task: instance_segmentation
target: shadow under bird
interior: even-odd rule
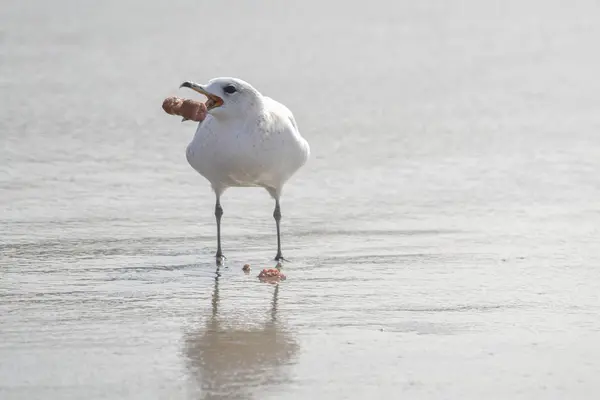
[[[280,202],[283,186],[308,160],[310,153],[309,143],[301,136],[293,114],[287,107],[273,99],[263,95],[249,83],[237,78],[222,77],[210,80],[207,84],[203,85],[189,81],[183,82],[180,87],[189,88],[207,97],[206,105],[207,111],[206,118],[200,122],[193,138],[186,149],[186,156],[189,163],[195,170],[209,181],[216,196],[215,213],[217,228],[217,246],[216,259],[219,264],[224,256],[221,245],[221,220],[224,211],[219,200],[228,187],[264,187],[275,201],[273,216],[276,222],[277,238],[277,248],[276,261],[284,260],[281,249],[280,228],[281,213]]]

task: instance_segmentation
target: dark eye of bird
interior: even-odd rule
[[[236,92],[236,88],[234,86],[230,85],[227,86],[223,88],[225,89],[223,89],[225,93],[231,94],[235,92]]]

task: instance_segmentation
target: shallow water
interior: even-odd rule
[[[310,1],[292,6],[278,2],[247,5],[147,2],[4,2],[0,20],[0,134],[3,141],[0,156],[0,399],[141,398],[349,398],[594,398],[600,366],[599,278],[600,106],[598,4],[581,2],[570,6],[538,1],[492,3],[384,2],[353,6]],[[228,260],[216,270],[213,197],[207,183],[186,164],[184,150],[196,127],[164,114],[159,106],[166,95],[190,93],[176,90],[182,80],[204,81],[219,75],[239,76],[290,107],[312,149],[312,159],[285,188],[282,206],[286,281],[277,286],[258,282],[259,269],[273,266],[276,240],[270,196],[262,189],[230,189],[224,197],[223,244]],[[248,276],[240,270],[246,262],[254,267]]]

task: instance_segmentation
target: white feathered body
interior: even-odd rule
[[[209,114],[204,121],[200,122],[193,139],[187,147],[186,156],[190,165],[210,182],[214,190],[220,193],[229,187],[249,187],[253,186],[264,187],[272,194],[278,197],[284,184],[308,159],[310,151],[307,141],[301,136],[291,111],[282,104],[268,97],[263,97],[259,109],[247,114],[241,118],[218,118]]]

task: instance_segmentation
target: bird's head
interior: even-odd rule
[[[206,85],[203,85],[188,81],[183,82],[179,87],[187,87],[207,97],[206,106],[209,114],[219,118],[240,118],[262,106],[262,96],[257,90],[248,83],[240,79],[226,77],[211,79]]]

